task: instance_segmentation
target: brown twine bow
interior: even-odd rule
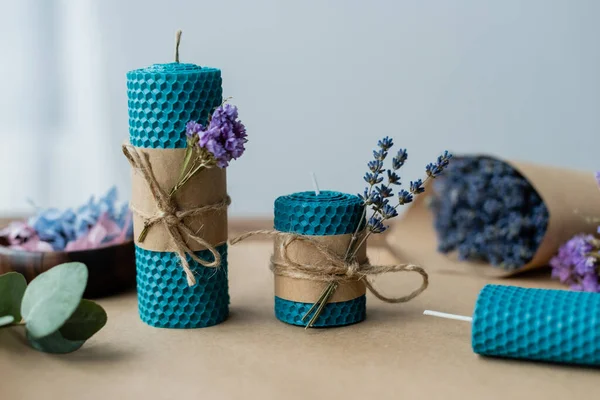
[[[271,230],[259,230],[242,234],[229,242],[233,245],[253,236],[264,235],[284,238],[280,245],[279,250],[282,259],[278,261],[271,257],[271,269],[274,274],[288,277],[315,281],[330,282],[342,282],[354,280],[363,280],[366,286],[375,297],[387,303],[402,303],[410,301],[424,291],[429,285],[428,275],[424,269],[416,265],[410,264],[400,264],[387,266],[371,265],[368,261],[360,263],[355,259],[348,262],[325,246],[311,238],[306,236]],[[368,277],[392,272],[415,272],[421,275],[423,284],[409,295],[395,298],[386,297],[378,291],[368,279]],[[311,245],[321,254],[326,262],[317,265],[311,264],[302,264],[289,259],[287,248],[295,241],[302,241]]]
[[[134,146],[123,144],[122,149],[132,167],[140,172],[144,178],[156,203],[157,213],[153,215],[145,213],[131,205],[131,211],[143,218],[145,228],[149,228],[158,223],[163,223],[168,234],[172,240],[187,278],[188,286],[195,285],[196,280],[188,262],[186,255],[199,264],[206,267],[218,267],[221,263],[221,256],[214,246],[196,234],[182,222],[184,218],[197,215],[211,211],[220,211],[226,209],[231,201],[229,196],[219,203],[198,207],[183,211],[178,210],[172,198],[158,184],[151,167],[148,154],[137,150]],[[214,261],[210,262],[199,258],[184,240],[184,235],[204,247],[213,255]]]

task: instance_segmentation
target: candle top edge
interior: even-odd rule
[[[176,74],[182,74],[204,72],[220,72],[220,69],[212,67],[204,66],[188,63],[181,63],[171,62],[173,63],[156,64],[146,67],[132,70],[127,72],[127,76],[139,73],[153,73]]]
[[[359,197],[352,194],[335,191],[321,190],[318,195],[313,191],[306,191],[293,193],[288,195],[284,195],[277,198],[276,201],[292,201],[315,202],[321,202],[346,200],[347,201],[361,201]]]

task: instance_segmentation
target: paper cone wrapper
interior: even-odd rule
[[[600,192],[593,173],[549,166],[538,165],[524,162],[502,160],[496,157],[480,156],[498,160],[508,163],[524,177],[538,193],[548,210],[549,220],[545,234],[540,245],[531,261],[519,268],[508,271],[483,262],[458,261],[454,254],[444,255],[440,257],[424,256],[439,265],[431,268],[459,268],[472,267],[476,273],[492,277],[507,277],[524,271],[546,266],[558,250],[560,246],[577,234],[585,233],[590,234],[596,233],[600,220]],[[433,223],[433,216],[427,205],[427,196],[416,196],[415,201],[398,223],[394,224],[388,235],[387,242],[395,253],[407,253],[405,249],[410,242],[415,240],[431,242],[434,246],[416,246],[429,251],[436,251],[437,238]],[[433,190],[433,185],[428,182],[425,194]],[[412,237],[407,233],[412,232]]]
[[[172,196],[179,211],[183,211],[203,206],[221,202],[227,197],[226,184],[226,170],[214,167],[199,172]],[[185,153],[185,148],[167,149],[138,148],[138,151],[148,154],[151,167],[158,184],[167,194],[177,182],[183,164]],[[225,209],[218,211],[210,211],[197,215],[184,218],[183,223],[209,243],[215,246],[225,243],[227,239],[227,211]],[[172,252],[176,250],[164,224],[160,221],[151,226],[143,242],[137,241],[138,237],[144,226],[144,218],[133,212],[134,235],[135,244],[143,249],[160,252]],[[132,173],[132,206],[146,214],[153,215],[158,212],[156,203],[147,183],[141,173],[133,168]],[[196,251],[204,250],[206,248],[183,234],[184,239],[191,250]]]
[[[329,282],[324,282],[293,278],[276,274],[274,279],[275,285],[275,296],[292,301],[306,303],[315,303]],[[327,262],[316,248],[305,241],[297,240],[290,243],[287,248],[287,256],[292,262],[309,265],[322,265]],[[362,279],[353,281],[341,282],[329,302],[333,303],[350,301],[366,294],[366,287]],[[340,257],[344,256],[351,240],[352,234],[342,234],[344,235],[310,236],[311,239],[325,246]],[[275,241],[273,259],[275,263],[282,261],[281,250],[281,243],[286,239],[277,237]],[[367,262],[366,249],[366,243],[359,248],[357,255],[359,263]]]

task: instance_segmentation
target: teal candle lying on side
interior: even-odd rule
[[[218,69],[180,63],[155,64],[150,67],[127,72],[127,83],[130,143],[138,148],[177,149],[186,147],[185,126],[191,119],[205,125],[209,114],[222,103],[221,73]],[[143,243],[136,243],[137,286],[139,313],[142,320],[151,326],[173,328],[198,328],[218,324],[227,318],[229,302],[227,271],[227,244],[212,243],[223,259],[218,269],[204,267],[191,259],[187,258],[196,278],[196,284],[189,287],[178,256],[175,252],[154,251]],[[212,261],[212,254],[205,249],[194,253],[201,259]],[[177,176],[180,171],[174,170],[172,175]]]
[[[472,346],[474,352],[481,355],[586,365],[600,365],[600,294],[596,293],[541,289],[531,289],[509,286],[487,285],[480,292],[475,308],[472,324]]]
[[[328,246],[334,246],[337,254],[343,256],[350,238],[363,218],[363,202],[358,196],[332,191],[321,191],[318,195],[313,192],[301,192],[277,198],[274,205],[274,227],[277,231],[309,236]],[[317,282],[280,275],[275,273],[275,314],[278,319],[289,324],[305,326],[309,320],[302,319],[317,300],[320,293],[326,286],[326,282]],[[342,282],[331,301],[326,305],[313,326],[318,327],[330,327],[347,325],[363,321],[366,315],[366,306],[365,287],[362,281],[348,283]],[[305,257],[304,263],[322,262],[317,254],[302,254],[306,250],[298,250],[295,257]]]

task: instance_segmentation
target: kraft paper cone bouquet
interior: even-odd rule
[[[401,221],[393,227],[387,239],[391,249],[400,255],[406,252],[407,241],[416,240],[436,243],[436,250],[446,257],[429,256],[430,260],[438,265],[431,267],[461,269],[472,267],[472,271],[493,277],[507,277],[524,271],[547,266],[562,244],[577,234],[596,233],[600,220],[600,192],[593,172],[588,172],[516,161],[507,161],[496,157],[479,155],[455,157],[444,175],[429,183],[430,195],[416,200]],[[411,229],[416,233],[413,239],[407,237],[406,232]]]

